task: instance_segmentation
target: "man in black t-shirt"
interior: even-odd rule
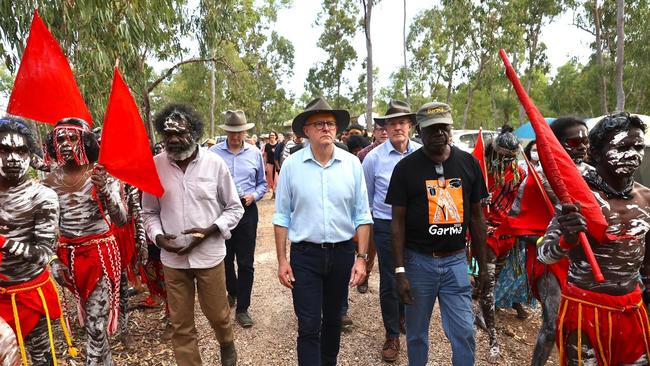
[[[433,102],[423,105],[418,111],[416,117],[416,128],[422,139],[423,147],[400,161],[394,169],[385,202],[392,205],[392,217],[393,249],[397,286],[401,300],[405,305],[409,366],[423,366],[427,364],[428,354],[428,332],[433,306],[439,297],[444,330],[452,345],[452,361],[454,365],[474,365],[475,345],[471,293],[466,254],[466,231],[470,231],[473,254],[480,265],[479,288],[486,280],[486,227],[480,201],[487,196],[484,180],[477,159],[450,144],[452,122],[450,106],[442,103]]]

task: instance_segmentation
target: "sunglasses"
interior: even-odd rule
[[[589,142],[588,138],[584,137],[576,137],[574,138],[564,139],[564,143],[568,146],[574,148],[581,147],[579,146],[583,145],[587,146]]]

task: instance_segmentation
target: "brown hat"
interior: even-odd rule
[[[303,128],[308,117],[318,113],[331,113],[335,116],[337,127],[337,131],[340,132],[344,130],[348,126],[350,119],[349,113],[345,110],[336,110],[332,109],[325,99],[321,97],[318,97],[310,102],[305,108],[305,110],[294,118],[292,124],[292,129],[295,134],[300,137],[307,138],[303,131]]]
[[[397,100],[391,100],[389,103],[387,113],[382,117],[377,117],[373,118],[376,124],[377,124],[383,127],[388,119],[406,116],[410,118],[411,123],[415,123],[415,113],[412,113],[409,104],[405,102]]]
[[[248,130],[254,127],[254,123],[247,123],[246,116],[242,110],[234,110],[236,111],[227,110],[225,113],[225,124],[219,125],[218,127],[228,132],[240,132]]]
[[[431,102],[425,104],[418,109],[416,116],[417,123],[420,128],[424,128],[436,124],[441,124],[452,125],[453,123],[450,106],[444,103],[436,102]]]

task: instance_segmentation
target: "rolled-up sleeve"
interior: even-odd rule
[[[231,230],[236,227],[243,215],[244,210],[237,192],[236,186],[229,172],[225,163],[221,161],[218,171],[218,179],[219,183],[218,187],[218,198],[223,207],[223,211],[215,221],[214,223],[219,229],[222,235],[226,239],[230,239],[232,235]]]
[[[356,162],[354,171],[355,181],[355,206],[353,212],[352,218],[355,228],[357,228],[361,225],[368,224],[373,224],[372,216],[370,212],[369,199],[363,170],[360,163]]]
[[[272,223],[275,225],[288,228],[291,222],[291,194],[289,184],[291,180],[291,175],[292,167],[291,163],[286,163],[280,171],[280,175],[277,187],[276,186],[275,213],[273,214]]]
[[[142,216],[146,232],[150,240],[154,242],[157,235],[164,233],[160,216],[160,203],[158,198],[148,193],[143,192],[142,199]]]

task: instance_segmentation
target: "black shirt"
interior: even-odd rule
[[[440,167],[436,170],[436,164],[419,149],[401,160],[394,169],[386,197],[386,203],[392,205],[406,207],[405,235],[407,248],[423,253],[430,254],[434,251],[439,252],[451,252],[465,247],[467,227],[470,219],[470,203],[476,203],[488,195],[478,161],[472,155],[452,146],[449,158],[441,164],[444,176],[439,173]]]
[[[265,144],[264,151],[265,149],[266,159],[266,163],[269,164],[274,164],[274,160],[275,150],[277,145],[277,141],[276,144],[272,145],[269,143]]]

